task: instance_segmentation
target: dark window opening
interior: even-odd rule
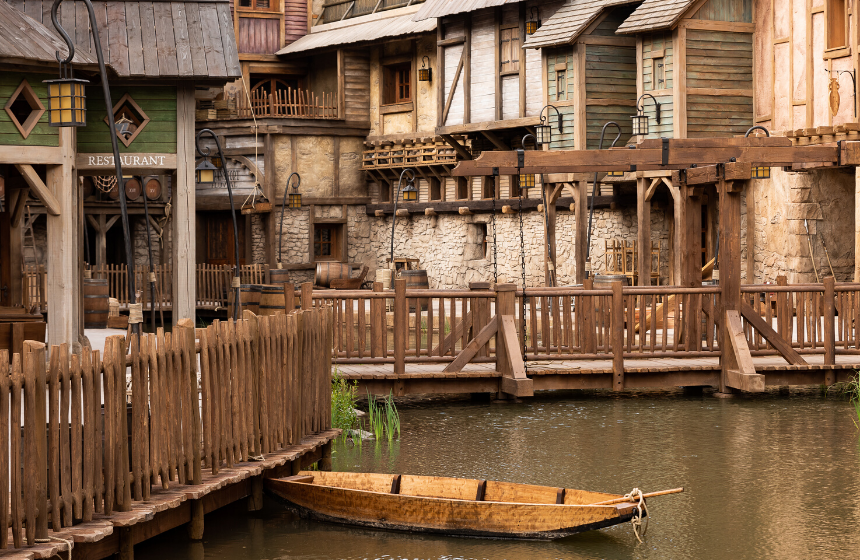
[[[468,199],[469,187],[469,183],[468,178],[464,177],[457,177],[457,199]]]
[[[33,111],[33,109],[23,95],[17,97],[10,107],[10,109],[19,123],[24,123]]]
[[[410,102],[412,99],[411,92],[411,62],[389,65],[384,67],[384,85],[383,104],[393,104]]]
[[[429,184],[429,197],[431,201],[441,200],[442,198],[441,182],[436,178],[431,178],[428,180]]]
[[[270,0],[239,0],[239,6],[243,8],[250,9],[266,10],[270,10]]]
[[[491,199],[496,197],[495,181],[494,177],[482,177],[482,199]]]
[[[314,227],[314,254],[315,260],[340,260],[340,246],[342,227],[340,224],[316,224]]]

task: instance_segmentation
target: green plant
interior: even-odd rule
[[[392,392],[385,398],[378,402],[375,397],[368,392],[368,411],[369,427],[370,431],[374,436],[377,442],[386,437],[390,443],[396,435],[399,439],[400,433],[400,426],[399,413],[394,402]]]
[[[860,370],[857,370],[852,378],[846,382],[839,382],[828,388],[828,393],[830,390],[834,390],[841,394],[847,396],[854,409],[856,418],[854,420],[855,426],[860,427]]]
[[[349,436],[357,421],[357,415],[355,409],[357,397],[357,380],[351,384],[341,376],[339,370],[335,367],[332,374],[331,419],[332,423],[332,427],[342,429],[341,438],[345,440]]]

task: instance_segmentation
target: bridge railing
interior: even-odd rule
[[[12,356],[0,350],[0,527],[0,548],[31,546],[49,539],[51,532],[115,512],[130,512],[134,502],[148,501],[153,485],[167,489],[170,482],[192,485],[202,484],[202,469],[219,470],[300,443],[304,436],[330,429],[331,308],[322,307],[269,317],[246,315],[244,320],[216,322],[204,329],[194,329],[191,320],[182,320],[171,332],[107,338],[104,353],[87,347],[72,355],[69,344],[51,347],[49,360],[45,343],[25,341],[23,353]]]

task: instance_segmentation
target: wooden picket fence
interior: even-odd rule
[[[10,362],[6,351],[0,351],[0,505],[0,527],[12,529],[0,531],[0,548],[17,548],[49,538],[50,532],[117,511],[130,511],[134,502],[149,499],[152,485],[168,488],[169,483],[201,484],[203,467],[217,474],[219,469],[299,443],[305,435],[329,429],[332,309],[321,307],[266,317],[246,313],[244,320],[216,322],[204,329],[194,329],[190,320],[184,320],[172,331],[134,337],[108,336],[103,354],[86,348],[78,354],[70,354],[69,345],[53,346],[47,361],[45,343],[26,341],[23,355],[15,354]]]

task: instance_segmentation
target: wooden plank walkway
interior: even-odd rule
[[[173,481],[166,490],[153,485],[150,500],[143,502],[133,502],[130,512],[115,512],[110,515],[94,515],[93,521],[72,526],[57,532],[49,532],[50,536],[64,541],[56,540],[18,549],[8,549],[0,552],[0,559],[16,559],[24,560],[47,559],[68,551],[68,542],[72,543],[73,557],[77,557],[100,558],[111,555],[117,550],[119,538],[116,532],[129,531],[134,544],[188,522],[186,515],[176,514],[184,503],[214,495],[223,490],[224,494],[204,505],[207,512],[248,496],[246,487],[231,493],[231,487],[236,487],[252,477],[269,474],[304,458],[309,462],[301,464],[302,468],[318,459],[314,454],[339,435],[340,430],[333,429],[305,437],[300,444],[266,456],[260,461],[235,464],[232,468],[224,468],[215,476],[208,471],[204,472],[202,485],[184,485]],[[12,543],[11,530],[8,542]],[[86,547],[86,551],[75,550]]]

